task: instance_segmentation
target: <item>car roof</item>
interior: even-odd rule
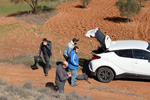
[[[148,46],[149,45],[148,42],[144,41],[134,40],[122,40],[120,41],[112,41],[111,45],[109,49],[109,51],[117,50],[128,49],[146,49]]]

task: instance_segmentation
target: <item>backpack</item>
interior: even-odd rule
[[[79,80],[84,80],[88,82],[90,84],[91,84],[88,80],[88,76],[84,73],[81,75],[77,75],[76,79]]]

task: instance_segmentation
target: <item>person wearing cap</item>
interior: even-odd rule
[[[64,69],[68,67],[68,63],[69,62],[65,61],[61,64],[59,64],[56,70],[56,74],[55,83],[58,88],[59,92],[60,93],[64,93],[64,88],[67,78],[68,80],[70,76],[71,78],[71,73],[69,73]]]
[[[79,40],[79,39],[74,38],[70,41],[72,42],[69,42],[67,46],[66,46],[64,51],[63,54],[64,57],[66,61],[68,61],[68,57],[71,50],[72,50]]]
[[[41,56],[41,51],[43,54],[43,55],[46,65],[44,67],[44,72],[46,77],[48,74],[48,70],[51,68],[50,63],[50,56],[52,56],[52,51],[51,53],[52,46],[51,45],[51,41],[49,41],[45,38],[44,38],[40,46],[39,52],[39,56]]]

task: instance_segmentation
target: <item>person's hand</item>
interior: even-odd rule
[[[44,44],[46,47],[47,43],[48,42],[43,42],[43,46]]]
[[[71,77],[71,74],[67,75],[70,77]]]
[[[71,74],[72,73],[68,72],[67,75]]]
[[[71,73],[69,72],[66,74],[70,77],[71,77]]]

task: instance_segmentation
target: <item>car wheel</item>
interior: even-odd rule
[[[99,81],[106,83],[107,83],[113,80],[114,76],[114,75],[113,71],[109,68],[103,67],[104,68],[100,68],[97,73],[97,77]]]

